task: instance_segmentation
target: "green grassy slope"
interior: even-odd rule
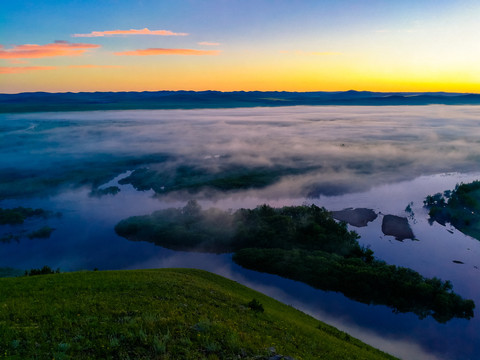
[[[301,312],[230,280],[201,270],[183,269],[83,272],[0,279],[0,358],[15,359],[266,359],[272,355],[272,346],[276,353],[298,359],[395,359]],[[264,312],[255,312],[246,305],[255,297],[264,307]]]

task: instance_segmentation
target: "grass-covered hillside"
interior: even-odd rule
[[[394,359],[389,356],[301,312],[230,280],[204,271],[187,269],[162,269],[156,270],[82,272],[0,279],[0,358],[13,359],[267,359],[277,355],[289,356],[296,359]]]

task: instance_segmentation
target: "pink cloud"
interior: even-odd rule
[[[142,49],[130,51],[120,52],[116,52],[113,54],[118,55],[142,56],[153,55],[218,55],[220,52],[220,50],[207,50],[185,49],[179,49],[157,48],[151,48],[147,49]]]
[[[204,41],[202,42],[198,42],[198,45],[207,46],[217,46],[221,45],[221,44],[217,42],[212,42]]]
[[[36,66],[14,67],[0,67],[0,74],[15,74],[43,70],[53,70],[65,68],[77,69],[104,68],[124,68],[124,66],[116,65],[100,65],[86,64],[84,65],[79,65],[57,66]]]
[[[87,34],[73,34],[72,37],[101,37],[105,36],[124,35],[149,35],[172,36],[185,36],[189,34],[185,33],[177,33],[167,30],[150,30],[147,28],[142,29],[119,30],[103,31],[93,31]]]
[[[57,68],[58,67],[52,66],[28,66],[26,67],[0,67],[0,74],[13,74],[29,72],[33,71],[46,70],[53,70]]]
[[[0,49],[0,59],[34,58],[52,57],[61,56],[79,56],[89,49],[97,48],[101,45],[81,43],[71,43],[64,41],[55,41],[54,43],[43,45],[27,44],[14,46],[13,48],[5,50],[3,46]]]

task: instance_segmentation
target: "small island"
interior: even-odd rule
[[[45,219],[54,216],[61,217],[61,213],[54,214],[50,211],[38,208],[36,209],[21,207],[17,207],[15,208],[0,208],[0,225],[8,225],[14,227],[21,225],[28,219],[38,217]],[[0,234],[0,243],[8,243],[12,241],[19,242],[22,237],[26,237],[30,239],[38,239],[36,238],[44,239],[49,238],[51,234],[55,229],[47,225],[38,229],[27,232],[21,229],[17,229],[13,232],[9,232]]]
[[[26,219],[33,217],[41,217],[46,218],[51,215],[49,212],[42,209],[36,209],[21,207],[18,207],[9,209],[0,208],[0,225],[14,225],[23,224]]]
[[[480,240],[480,181],[477,180],[467,184],[462,183],[457,185],[454,190],[446,190],[443,194],[439,193],[427,196],[424,202],[424,206],[429,210],[429,214],[431,221],[435,221],[442,225],[449,223],[456,228],[465,234]]]
[[[121,221],[115,228],[116,233],[132,241],[148,241],[164,247],[176,250],[221,253],[234,253],[233,260],[245,268],[278,275],[305,283],[323,290],[340,292],[352,299],[369,304],[381,304],[389,306],[396,312],[414,312],[420,319],[429,316],[440,322],[446,322],[455,317],[469,319],[473,317],[474,301],[463,299],[452,291],[452,283],[435,278],[429,279],[410,269],[387,264],[383,261],[375,258],[372,250],[359,246],[357,233],[348,230],[346,223],[335,221],[326,209],[315,206],[289,206],[277,209],[264,204],[254,209],[240,209],[234,212],[212,208],[204,210],[194,201],[189,201],[185,207],[177,209],[168,209],[155,212],[151,215],[132,217]]]
[[[110,195],[114,196],[118,194],[120,192],[120,188],[117,186],[111,186],[104,188],[100,188],[92,189],[92,190],[89,194],[90,197],[95,197],[100,198],[106,195]]]

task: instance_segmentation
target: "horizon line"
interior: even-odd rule
[[[197,93],[206,92],[229,93],[252,93],[256,92],[261,93],[270,93],[274,92],[279,93],[345,93],[351,92],[362,93],[394,94],[447,94],[470,95],[480,95],[480,92],[476,93],[477,92],[437,91],[385,91],[363,90],[347,89],[349,90],[326,90],[304,91],[274,90],[234,90],[228,91],[208,89],[202,90],[186,90],[188,89],[174,90],[164,89],[162,90],[121,90],[99,91],[101,90],[83,91],[26,91],[10,93],[6,92],[1,92],[0,95],[8,95],[31,94],[39,93],[52,94],[77,94],[88,93],[92,94],[97,93],[144,93],[167,92],[184,92]]]

